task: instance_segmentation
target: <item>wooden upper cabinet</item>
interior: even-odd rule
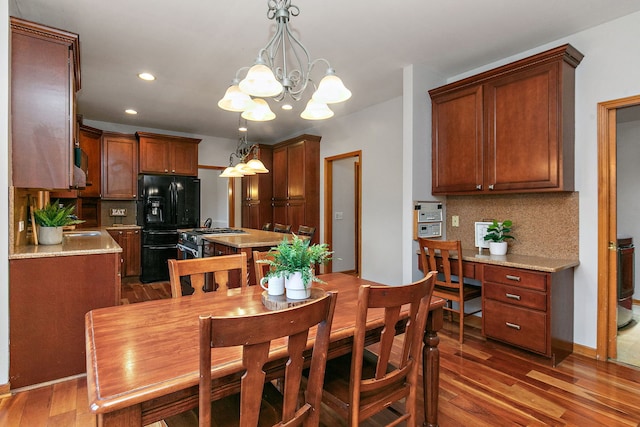
[[[101,195],[101,175],[102,171],[101,152],[102,131],[85,125],[80,125],[78,134],[79,146],[87,156],[87,170],[86,187],[78,192],[80,197],[90,197],[99,198]]]
[[[197,176],[198,174],[198,144],[202,140],[198,139],[175,136],[155,134],[143,132],[137,132],[136,135],[139,141],[139,173],[163,174]]]
[[[257,173],[254,175],[247,175],[242,178],[242,226],[248,228],[260,229],[266,223],[272,223],[272,207],[271,209],[273,167],[271,146],[263,145],[258,145],[257,156],[270,172],[268,173]]]
[[[80,89],[79,37],[75,34],[12,17],[10,21],[11,33],[11,120],[12,186],[24,188],[67,189],[73,187],[73,158],[75,119],[75,92]]]
[[[113,132],[104,132],[102,139],[102,198],[116,200],[135,200],[137,196],[138,152],[137,141],[135,135],[115,133]]]
[[[432,194],[465,194],[564,191],[574,191],[574,70],[584,56],[570,45],[565,45],[430,91],[432,101]]]
[[[311,135],[303,135],[280,143],[273,146],[273,195],[272,202],[273,222],[292,225],[291,230],[296,233],[299,226],[304,225],[319,228],[319,206],[320,202],[319,185],[320,155],[320,137]],[[319,239],[319,233],[315,233],[313,243],[317,243]]]

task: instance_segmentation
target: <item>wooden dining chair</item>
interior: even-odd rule
[[[459,317],[459,343],[462,344],[464,340],[464,317],[482,311],[478,310],[470,312],[465,312],[465,302],[481,297],[482,292],[481,287],[464,283],[464,274],[462,260],[462,250],[460,241],[451,241],[419,238],[421,263],[425,272],[437,270],[439,273],[435,284],[434,295],[447,300],[447,305],[443,308],[451,313],[457,313]]]
[[[417,414],[418,369],[421,359],[422,341],[432,293],[435,281],[435,271],[412,284],[401,286],[385,286],[363,285],[359,288],[354,339],[351,353],[327,362],[322,402],[347,421],[347,425],[354,426],[390,406],[399,400],[405,399],[404,411],[400,412],[395,404],[393,409],[399,417],[389,425],[395,425],[405,421],[407,426],[418,425]],[[378,355],[365,349],[365,340],[367,316],[369,309],[384,309],[384,326],[381,332]],[[408,305],[409,315],[404,334],[396,336],[396,327],[404,304]],[[393,346],[400,344],[401,352],[395,357],[391,355]]]
[[[259,286],[261,279],[267,274],[269,267],[269,265],[265,263],[260,263],[256,261],[272,259],[273,260],[274,256],[272,252],[264,251],[263,252],[257,251],[253,251],[253,260],[255,272],[256,282]]]
[[[290,233],[291,227],[291,225],[290,224],[286,225],[278,223],[275,223],[273,229],[274,232],[286,233]]]
[[[315,233],[315,227],[300,225],[296,234],[300,236],[308,236],[310,240],[314,238],[313,237]]]
[[[267,222],[263,224],[262,229],[264,231],[269,231],[271,228],[271,223],[269,222]]]
[[[248,285],[247,268],[247,258],[245,253],[235,254],[183,260],[169,259],[168,263],[172,298],[179,298],[183,296],[183,286],[186,294],[190,294],[190,288],[194,289],[191,295],[200,295],[207,291],[220,290],[226,291],[231,284],[236,284],[242,288]]]
[[[322,387],[330,338],[330,333],[337,292],[326,292],[323,296],[310,302],[287,309],[235,317],[217,317],[213,315],[204,315],[199,317],[200,355],[199,408],[164,420],[169,427],[196,426],[236,426],[245,427],[285,425],[298,426],[319,426],[319,419]],[[212,364],[219,363],[212,356],[212,348],[242,346],[242,361],[246,370],[240,382],[240,393],[211,402],[212,381],[211,376]],[[266,376],[265,364],[269,361],[270,344],[277,339],[279,346],[286,345],[286,353],[278,356],[288,358],[284,370],[284,394],[279,393]],[[310,328],[318,325],[311,356],[310,375],[306,391],[300,400],[302,372]]]

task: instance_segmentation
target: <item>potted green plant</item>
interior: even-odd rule
[[[85,221],[79,220],[73,214],[75,207],[72,205],[66,206],[60,203],[58,199],[53,203],[46,204],[42,209],[37,209],[33,212],[35,221],[37,225],[38,242],[45,245],[61,244],[63,235],[63,226],[79,224]]]
[[[325,264],[331,260],[332,251],[330,251],[326,243],[310,245],[310,239],[302,239],[294,233],[293,238],[291,242],[286,238],[274,248],[271,248],[272,259],[257,261],[269,264],[270,268],[265,277],[276,277],[280,276],[285,278],[285,286],[287,298],[294,299],[301,299],[308,298],[310,294],[311,283],[314,282],[324,283],[313,272],[313,266],[317,264]]]
[[[512,220],[505,220],[501,222],[493,220],[492,224],[487,227],[487,233],[484,237],[484,241],[490,241],[489,246],[490,254],[495,255],[506,255],[508,244],[506,240],[515,238],[509,234],[513,225]]]

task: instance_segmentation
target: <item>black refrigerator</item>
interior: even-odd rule
[[[194,177],[180,176],[148,175],[139,175],[138,180],[137,223],[142,226],[141,273],[140,281],[146,283],[165,280],[169,279],[167,260],[177,258],[178,229],[198,228],[200,221],[200,180]]]

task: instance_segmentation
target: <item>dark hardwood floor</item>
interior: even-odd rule
[[[571,355],[554,369],[545,359],[484,338],[478,328],[465,328],[465,342],[460,346],[457,340],[457,325],[445,321],[445,327],[439,334],[441,355],[439,413],[439,426],[563,426],[638,426],[640,422],[640,369],[610,362],[601,362],[578,355]],[[82,427],[95,425],[95,417],[89,412],[85,378],[81,377],[22,392],[0,399],[0,426],[14,427],[53,426]],[[168,283],[141,284],[131,281],[123,283],[122,294],[123,303],[133,303],[153,299],[171,297]],[[321,424],[326,427],[345,425],[324,410]],[[382,414],[367,422],[366,426],[380,426],[389,421],[389,414]]]

